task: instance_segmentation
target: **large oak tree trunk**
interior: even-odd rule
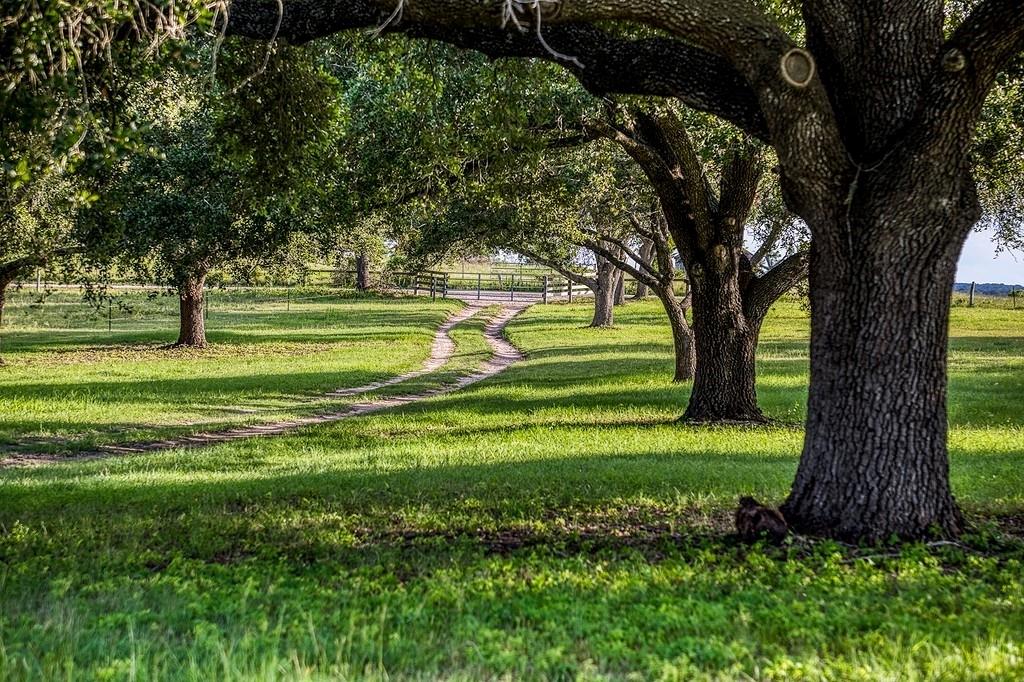
[[[368,255],[364,252],[359,252],[356,256],[356,287],[359,292],[366,292],[370,290],[371,286],[370,260]]]
[[[179,336],[174,346],[202,348],[207,345],[205,333],[204,308],[204,292],[206,272],[187,276],[179,283],[177,288],[179,297],[180,323]]]
[[[755,353],[762,319],[750,317],[745,313],[741,293],[741,248],[718,245],[712,251],[711,257],[690,265],[693,321],[697,361],[693,390],[683,420],[698,422],[765,422],[765,418],[757,403],[756,388]]]
[[[661,299],[669,319],[673,338],[675,362],[674,382],[688,381],[694,378],[696,366],[696,352],[693,331],[686,319],[683,306],[670,290],[662,294]]]
[[[693,296],[694,338],[698,360],[690,399],[683,420],[697,422],[765,422],[766,418],[757,405],[755,357],[761,320],[748,320],[741,311],[732,307],[712,290],[701,296],[695,287]]]
[[[805,444],[797,476],[784,510],[787,520],[799,530],[850,539],[886,540],[892,537],[919,538],[934,534],[955,535],[964,525],[950,489],[947,444],[946,370],[949,315],[955,272],[963,239],[941,236],[952,232],[966,236],[973,219],[966,217],[950,231],[935,223],[914,235],[909,230],[876,247],[862,246],[854,259],[842,259],[812,246],[810,295],[812,311],[811,371]],[[894,219],[883,203],[876,217],[880,225]]]

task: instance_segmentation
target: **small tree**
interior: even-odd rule
[[[580,284],[590,289],[594,300],[594,311],[590,328],[606,328],[614,326],[614,307],[623,272],[615,263],[623,258],[621,248],[614,243],[598,239],[593,242],[595,247],[584,246],[576,242],[566,243],[554,248],[549,244],[547,249],[540,245],[529,245],[521,242],[510,248],[532,260],[558,272],[570,282],[569,286]],[[592,262],[593,274],[585,270]],[[581,256],[580,249],[590,254]]]
[[[149,89],[140,93],[137,103],[149,125],[148,141],[158,153],[133,156],[119,166],[95,214],[91,239],[97,251],[110,250],[145,277],[171,286],[179,297],[180,323],[176,346],[202,347],[207,344],[203,311],[205,279],[213,268],[256,251],[262,254],[284,243],[267,216],[256,210],[238,190],[239,174],[225,161],[216,137],[214,113],[198,90],[198,84],[186,77],[169,78],[159,91]]]
[[[233,53],[221,53],[221,70],[242,81],[231,88],[209,90],[209,85],[185,74],[171,73],[161,82],[140,88],[132,102],[135,116],[147,123],[146,138],[152,153],[135,155],[120,164],[104,190],[101,205],[92,217],[91,242],[95,251],[115,254],[147,276],[171,287],[179,298],[180,326],[176,346],[203,347],[207,344],[203,311],[205,281],[211,270],[237,259],[256,260],[271,258],[285,246],[291,233],[302,227],[302,204],[313,196],[313,185],[304,174],[303,164],[318,161],[317,125],[329,128],[336,115],[333,103],[333,83],[308,56],[296,51],[277,53],[255,80],[249,80],[264,52],[241,49]],[[303,117],[289,112],[299,106]]]

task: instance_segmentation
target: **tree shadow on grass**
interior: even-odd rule
[[[389,378],[393,374],[362,370],[344,370],[327,372],[311,371],[274,374],[269,377],[258,373],[227,376],[200,376],[193,378],[85,381],[62,383],[22,383],[3,386],[5,398],[20,400],[62,400],[70,396],[88,396],[97,402],[177,403],[189,408],[197,402],[201,409],[209,408],[238,407],[240,403],[204,405],[204,401],[238,394],[240,401],[260,399],[290,399],[308,397],[316,392],[363,385],[377,380]]]
[[[372,452],[395,439],[388,434],[341,433],[325,426],[303,436],[203,451],[0,473],[0,533],[21,523],[19,532],[0,542],[4,560],[9,566],[7,612],[30,620],[45,609],[18,606],[17,600],[73,599],[82,612],[106,613],[103,594],[129,584],[131,592],[117,612],[144,619],[156,608],[162,631],[190,633],[197,619],[217,618],[221,632],[253,626],[280,609],[300,609],[303,623],[326,640],[343,636],[350,618],[383,599],[415,651],[427,632],[474,645],[483,630],[503,638],[540,638],[528,651],[547,651],[546,634],[573,643],[583,662],[614,646],[644,652],[644,658],[701,660],[710,631],[722,646],[705,663],[713,667],[738,646],[805,649],[811,644],[834,655],[837,643],[877,652],[875,633],[889,631],[897,618],[899,637],[964,646],[991,631],[991,623],[1016,619],[1007,596],[1020,581],[1011,564],[1024,559],[1024,540],[1014,535],[967,540],[967,549],[908,547],[889,559],[890,550],[860,550],[827,543],[751,547],[738,543],[731,533],[730,512],[739,494],[750,493],[777,503],[791,482],[797,456],[766,458],[748,447],[726,455],[690,452],[619,453],[598,446],[579,456],[480,463],[415,463],[398,452]],[[126,641],[124,620],[98,619],[88,627]],[[46,579],[36,585],[20,567],[46,566]],[[1000,458],[1002,466],[1019,466],[1024,449]],[[303,449],[308,456],[291,463],[285,455]],[[244,602],[241,616],[224,605]],[[326,441],[335,450],[312,456]],[[51,585],[69,584],[54,598]],[[48,642],[45,628],[33,641]],[[406,661],[424,665],[417,653]],[[751,620],[737,631],[740,616]]]
[[[231,456],[186,461],[179,455],[158,455],[136,465],[141,477],[133,479],[125,461],[1,473],[8,483],[0,524],[45,522],[52,537],[87,527],[103,552],[143,545],[168,559],[177,555],[211,563],[238,562],[252,556],[291,564],[298,570],[314,565],[355,568],[372,562],[404,564],[411,558],[438,568],[467,556],[539,551],[558,557],[633,554],[655,562],[704,548],[718,553],[743,551],[731,536],[731,511],[739,494],[753,493],[769,501],[781,501],[795,470],[796,457],[766,459],[751,451],[727,455],[660,452],[628,455],[597,452],[586,456],[480,464],[439,464],[420,466],[381,461],[386,470],[369,460],[335,462],[351,468],[310,469],[310,462],[282,472],[280,459],[254,445]],[[999,458],[1003,466],[1019,463],[1024,450]],[[1024,541],[1010,537],[1012,553],[1024,554]],[[109,530],[98,521],[105,518],[116,519]],[[790,550],[780,550],[776,558],[792,558]]]
[[[266,378],[257,374],[232,376],[123,381],[98,381],[52,384],[19,384],[3,387],[4,396],[12,400],[29,401],[54,401],[54,408],[29,419],[0,418],[0,454],[37,449],[56,451],[86,447],[101,442],[128,442],[134,434],[159,431],[162,436],[213,428],[226,422],[259,421],[261,416],[281,411],[303,413],[337,407],[340,403],[324,394],[335,389],[361,386],[394,376],[394,374],[360,370],[329,372],[301,372],[275,375],[272,385],[268,386]],[[64,416],[60,404],[67,396],[107,405],[169,405],[181,413],[180,419],[166,423],[90,422]]]
[[[207,339],[212,344],[231,346],[255,346],[286,343],[310,343],[333,344],[379,342],[394,342],[397,335],[384,329],[406,329],[401,338],[432,338],[441,319],[435,318],[425,323],[427,328],[418,328],[415,324],[369,325],[370,329],[341,329],[328,325],[316,326],[307,321],[293,330],[280,330],[274,326],[225,329],[207,327]],[[27,355],[46,354],[63,351],[79,352],[116,346],[140,346],[147,347],[172,342],[178,330],[170,325],[165,328],[155,328],[142,331],[100,330],[84,333],[76,331],[50,330],[46,332],[4,331],[5,350],[10,353]]]

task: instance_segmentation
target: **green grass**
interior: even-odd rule
[[[687,387],[670,384],[670,337],[657,304],[644,302],[618,311],[615,330],[587,330],[587,306],[535,307],[511,324],[509,336],[529,357],[495,379],[412,407],[304,430],[286,437],[232,443],[214,448],[0,472],[0,678],[13,679],[652,679],[1011,680],[1024,676],[1024,409],[1024,312],[982,308],[954,310],[951,346],[951,444],[954,492],[979,528],[959,547],[851,548],[827,542],[799,543],[783,548],[738,546],[728,535],[729,513],[738,494],[753,493],[776,503],[785,495],[799,456],[807,374],[807,316],[792,302],[776,307],[765,327],[758,365],[761,404],[783,424],[765,429],[686,427],[673,423],[686,401]],[[478,319],[457,330],[460,368],[472,367],[484,354]]]
[[[72,292],[56,292],[39,305],[33,292],[16,294],[7,311],[3,353],[7,364],[0,372],[0,394],[5,399],[0,418],[0,444],[22,444],[34,450],[65,450],[290,417],[331,406],[320,398],[327,391],[366,384],[420,367],[426,358],[437,326],[458,306],[455,302],[408,298],[384,299],[311,289],[293,291],[290,303],[284,290],[212,292],[207,328],[211,347],[203,350],[167,349],[176,336],[175,297],[150,298],[143,292],[125,292],[121,298],[130,310],[114,308],[115,319],[109,332],[105,309],[97,314]]]

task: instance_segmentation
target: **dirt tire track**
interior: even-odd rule
[[[64,454],[44,453],[16,453],[0,459],[0,469],[37,467],[63,462],[89,461],[127,455],[145,454],[183,448],[192,449],[256,437],[277,436],[308,426],[331,423],[362,415],[412,404],[459,390],[496,375],[524,357],[519,350],[504,338],[503,333],[508,323],[530,304],[502,304],[502,310],[487,322],[483,334],[492,350],[492,357],[479,369],[448,384],[418,393],[386,397],[355,403],[337,411],[326,412],[290,420],[257,424],[138,443],[99,446],[95,449]],[[475,315],[488,306],[471,304],[447,319],[437,330],[428,359],[422,368],[385,380],[357,387],[342,389],[324,394],[328,398],[358,395],[396,385],[441,369],[455,354],[455,344],[450,335],[451,329]]]

